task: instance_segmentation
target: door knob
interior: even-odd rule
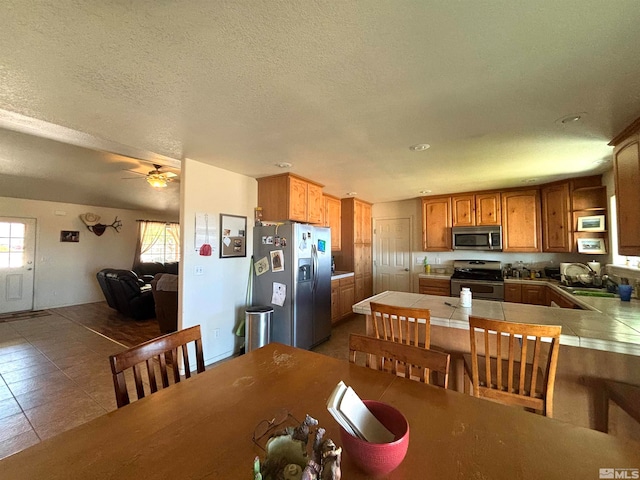
[[[406,268],[403,270],[408,272],[409,270],[409,268]]]

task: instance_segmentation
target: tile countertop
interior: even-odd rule
[[[331,278],[332,282],[334,280],[338,280],[340,279],[349,277],[354,276],[354,272],[340,271],[336,271],[332,274]]]
[[[429,295],[415,293],[386,291],[353,305],[353,312],[370,315],[369,301],[373,301],[400,306],[408,306],[431,309],[431,323],[434,325],[468,330],[468,316],[472,315],[508,321],[562,326],[561,345],[566,345],[640,356],[640,300],[634,299],[630,302],[621,302],[619,298],[580,297],[579,301],[589,310],[580,310],[474,299],[471,308],[458,307],[460,298]],[[521,280],[528,283],[538,282],[548,284],[546,281]],[[564,294],[569,295],[555,285],[553,287]],[[573,300],[577,300],[576,296],[571,295]]]

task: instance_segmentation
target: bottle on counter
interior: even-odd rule
[[[427,274],[429,274],[431,270],[431,266],[432,265],[428,264],[428,259],[425,255],[424,260],[424,272]]]
[[[470,308],[472,305],[472,293],[468,287],[463,287],[461,288],[460,299],[460,306],[464,308]]]

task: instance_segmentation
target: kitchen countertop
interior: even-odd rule
[[[349,277],[354,276],[354,272],[342,271],[336,271],[332,274],[331,278],[332,282],[334,280],[338,280],[340,279]]]
[[[468,316],[472,315],[501,320],[562,326],[561,344],[611,352],[640,356],[640,300],[634,298],[629,302],[621,302],[619,298],[577,297],[544,280],[522,280],[508,279],[507,282],[538,283],[548,285],[577,302],[586,305],[587,310],[580,310],[514,303],[474,299],[471,308],[458,307],[460,298],[429,295],[414,293],[386,291],[353,305],[353,312],[361,314],[370,315],[369,301],[375,301],[400,306],[409,306],[430,309],[432,325],[468,330]]]

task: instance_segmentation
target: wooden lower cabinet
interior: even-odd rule
[[[331,281],[331,292],[332,296],[331,301],[331,318],[333,323],[348,317],[352,314],[352,307],[355,303],[355,287],[354,276],[333,280]]]
[[[419,278],[419,293],[422,294],[438,295],[443,296],[451,296],[450,287],[450,280],[446,279],[439,279]]]
[[[565,308],[581,309],[581,307],[566,296],[554,290],[551,286],[536,284],[511,283],[505,282],[504,288],[505,296],[504,301],[507,302],[529,304],[550,306],[553,301],[558,307]]]
[[[522,303],[522,293],[521,284],[511,283],[504,283],[504,301],[507,302],[518,303]]]
[[[558,306],[562,308],[582,309],[580,306],[569,299],[565,296],[557,292],[551,288],[547,287],[547,305],[551,306],[551,303],[554,302]]]
[[[546,293],[547,287],[544,285],[532,285],[524,284],[521,285],[522,293],[522,303],[526,304],[543,305],[547,305],[546,297]]]

